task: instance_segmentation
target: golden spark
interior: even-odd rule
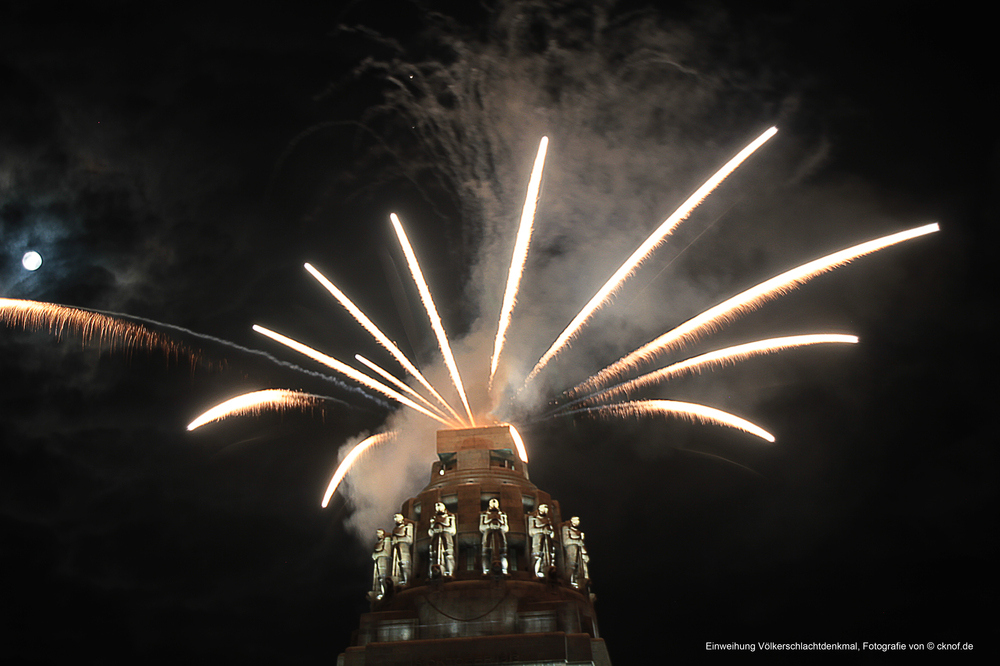
[[[667,400],[645,400],[599,406],[568,413],[570,414],[586,412],[606,416],[623,418],[645,416],[653,414],[669,414],[681,417],[696,423],[719,425],[741,430],[773,443],[776,438],[758,426],[740,417],[705,405]]]
[[[703,354],[674,364],[587,396],[586,401],[605,400],[632,392],[658,383],[685,372],[699,372],[704,368],[732,363],[752,357],[801,346],[832,343],[853,344],[858,342],[857,336],[837,334],[811,334],[768,339],[734,346]]]
[[[322,508],[326,508],[330,500],[341,482],[358,458],[366,451],[373,446],[390,441],[396,437],[398,433],[394,431],[377,434],[367,438],[354,447],[347,455],[337,468],[329,484],[321,504]]]
[[[254,325],[253,330],[264,335],[329,367],[357,382],[434,419],[445,425],[450,426],[449,422],[445,420],[380,382],[331,357],[292,339],[258,325]]]
[[[150,350],[158,348],[170,353],[184,352],[194,355],[193,351],[173,341],[168,337],[140,325],[119,318],[82,309],[50,303],[16,299],[0,298],[0,319],[28,330],[39,330],[45,328],[59,340],[66,331],[79,336],[87,344],[95,339],[99,344],[108,343],[112,348],[120,344],[124,348],[140,347]]]
[[[417,287],[446,364],[455,387],[458,392],[467,413],[469,424],[474,426],[475,422],[466,395],[459,372],[440,318],[416,257],[396,213],[392,213],[390,217],[408,264],[412,276]]]
[[[517,294],[529,247],[548,141],[547,137],[542,137],[531,174],[517,234],[502,305],[491,363],[488,387],[492,388],[493,379],[498,366],[500,355],[504,344],[506,332],[509,326],[513,309],[516,303]]]
[[[417,400],[429,409],[433,411],[443,418],[449,418],[444,413],[429,401],[415,391],[410,387],[379,366],[359,354],[355,354],[355,359],[364,365],[387,381]],[[461,424],[460,418],[455,414],[455,420],[451,422],[453,426],[457,426]]]
[[[512,438],[515,444],[519,456],[522,462],[528,463],[528,458],[525,446],[523,440],[514,426],[515,425],[507,424]]]
[[[305,263],[304,267],[314,278],[332,294],[335,298],[362,326],[367,331],[414,377],[452,414],[456,420],[461,421],[461,417],[434,388],[414,365],[399,349],[346,295],[309,263]]]
[[[296,391],[281,389],[266,389],[243,394],[225,401],[207,410],[191,422],[187,427],[187,431],[192,431],[208,423],[220,420],[234,415],[258,414],[267,409],[277,409],[281,410],[294,408],[301,409],[311,408],[322,402],[323,397],[315,395]]]
[[[818,276],[850,262],[855,259],[898,243],[938,231],[939,227],[936,222],[863,243],[828,255],[785,272],[753,287],[713,307],[643,346],[602,370],[572,390],[572,394],[578,394],[605,384],[610,380],[643,363],[649,362],[657,356],[681,345],[686,341],[712,331],[742,314],[757,308]]]
[[[637,269],[681,222],[729,175],[744,161],[777,132],[776,127],[771,127],[729,161],[696,191],[668,218],[663,222],[608,280],[570,323],[538,361],[525,380],[525,384],[531,381],[576,335],[595,311],[604,305],[610,297]]]

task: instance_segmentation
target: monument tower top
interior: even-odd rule
[[[402,665],[419,663],[488,664],[565,663],[611,666],[604,642],[599,636],[588,570],[589,558],[578,516],[563,520],[560,504],[529,481],[524,445],[511,425],[437,431],[437,456],[428,485],[415,497],[404,501],[391,532],[380,529],[374,549],[371,612],[364,614],[350,646],[338,660],[338,666]]]

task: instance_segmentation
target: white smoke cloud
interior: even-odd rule
[[[392,413],[382,431],[398,431],[397,437],[389,442],[372,448],[358,459],[338,490],[347,496],[353,512],[346,523],[364,543],[371,540],[377,528],[389,529],[392,524],[392,516],[406,499],[415,495],[427,482],[431,463],[434,459],[437,423],[409,410]],[[343,460],[353,448],[367,437],[367,432],[346,441],[339,450],[338,460]]]

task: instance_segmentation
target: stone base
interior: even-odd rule
[[[592,638],[589,634],[544,633],[385,642],[371,642],[364,646],[348,648],[346,652],[338,657],[338,666],[554,666],[558,665],[591,666],[612,666],[603,640]]]

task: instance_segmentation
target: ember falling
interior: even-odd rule
[[[528,425],[530,410],[494,414],[520,427],[535,480],[586,520],[603,629],[616,663],[635,663],[651,649],[700,656],[706,641],[888,640],[986,643],[971,615],[993,593],[995,453],[981,429],[982,371],[964,351],[988,348],[987,238],[980,227],[991,215],[991,122],[982,103],[984,37],[954,17],[916,8],[903,16],[849,3],[765,15],[738,4],[666,14],[595,5],[556,16],[545,3],[507,3],[493,16],[476,8],[440,26],[408,4],[391,13],[362,5],[251,7],[239,15],[179,3],[169,9],[5,9],[0,174],[1,298],[128,314],[198,355],[85,343],[75,335],[2,326],[4,581],[16,613],[3,654],[11,661],[164,662],[207,655],[253,663],[328,661],[342,649],[364,603],[370,553],[351,528],[366,508],[350,504],[351,474],[323,510],[322,494],[347,449],[384,429],[410,428],[361,456],[357,469],[388,494],[425,483],[438,422],[357,385],[250,330],[258,322],[396,388],[353,358],[356,353],[401,377],[396,361],[301,266],[307,260],[355,302],[468,420],[388,220],[394,211],[403,223],[446,332],[474,417],[508,405],[535,362],[628,255],[720,166],[767,126],[781,130],[707,198],[515,401],[544,413],[574,400],[560,392],[737,293],[820,256],[936,220],[942,229],[824,274],[635,374],[752,342],[806,334],[857,335],[858,343],[814,344],[677,376],[614,401],[670,400],[708,405],[748,419],[776,437],[773,445],[740,431],[659,416],[616,420],[580,415]],[[534,158],[542,135],[549,138],[528,254],[491,391],[490,358]],[[327,398],[319,406],[234,417],[187,432],[195,415],[238,394],[279,388]],[[649,608],[647,625],[616,625],[615,608]],[[631,563],[655,553],[663,568],[637,573]],[[45,258],[35,272],[20,263],[29,250]],[[415,382],[448,421],[457,418]]]

